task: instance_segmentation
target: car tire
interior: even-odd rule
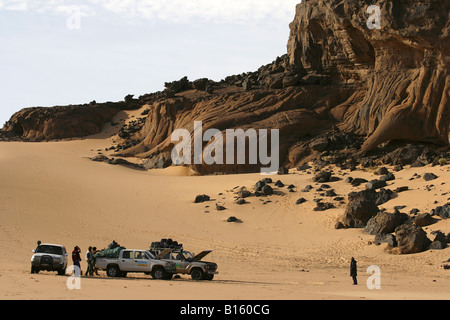
[[[169,280],[171,280],[173,278],[174,274],[172,273],[166,273],[166,278],[164,279]]]
[[[152,275],[153,279],[159,280],[163,280],[166,279],[167,275],[163,267],[157,267],[152,271]]]
[[[108,277],[115,278],[115,277],[119,277],[121,273],[119,267],[115,265],[111,265],[113,266],[108,266],[106,272]]]
[[[214,274],[209,274],[205,275],[205,280],[212,281],[214,278]]]
[[[62,276],[66,274],[66,269],[65,268],[63,269],[58,270],[58,275]]]
[[[194,268],[191,272],[191,278],[196,281],[203,280],[204,278],[204,271],[199,268]]]

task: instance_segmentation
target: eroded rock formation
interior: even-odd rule
[[[166,91],[143,96],[133,103],[146,106],[148,111],[144,125],[126,139],[134,142],[118,153],[123,156],[134,156],[149,159],[149,167],[154,167],[155,163],[166,162],[174,143],[170,139],[171,133],[179,127],[193,131],[194,121],[203,121],[204,130],[214,128],[223,131],[227,129],[280,129],[280,163],[292,167],[325,151],[331,152],[337,150],[343,154],[364,154],[389,141],[422,142],[448,146],[450,142],[450,41],[449,2],[436,0],[361,1],[351,0],[305,0],[297,6],[287,46],[287,54],[253,72],[230,76],[219,83],[206,79],[191,82],[186,78],[166,84]],[[108,121],[122,107],[115,105],[105,108],[79,111],[55,109],[49,111],[26,109],[13,116],[3,130],[33,141],[82,136],[100,131],[101,123]],[[192,167],[201,173],[255,171],[258,166],[197,165]],[[381,29],[371,29],[366,25],[370,15],[367,10],[368,5],[378,5],[381,12]]]

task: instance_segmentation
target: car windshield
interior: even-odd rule
[[[192,260],[194,257],[191,253],[187,251],[183,251],[183,256],[184,256],[186,260]]]
[[[44,245],[40,245],[36,250],[35,252],[38,253],[52,254],[59,255],[63,255],[63,248],[58,246]]]
[[[151,253],[148,251],[145,252],[145,253],[149,259],[155,259],[155,256]]]

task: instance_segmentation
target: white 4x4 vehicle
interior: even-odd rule
[[[105,270],[108,277],[123,277],[127,275],[127,273],[143,273],[147,275],[151,275],[154,279],[170,279],[176,271],[175,263],[165,261],[160,259],[160,256],[156,256],[145,250],[136,250],[124,249],[119,254],[118,258],[99,257],[95,258],[95,265],[98,269]],[[169,249],[163,253],[164,255],[172,251]]]
[[[57,271],[59,275],[65,275],[68,262],[68,255],[66,250],[64,246],[55,244],[42,244],[38,241],[38,247],[32,252],[34,253],[31,259],[31,273],[38,273],[42,270],[49,271]]]

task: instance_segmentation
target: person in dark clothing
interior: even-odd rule
[[[82,275],[81,267],[80,263],[81,261],[81,257],[80,255],[81,251],[79,247],[77,245],[72,252],[72,258],[74,266],[78,267],[80,271],[80,275]]]
[[[94,249],[90,246],[86,254],[87,268],[86,275],[89,276],[93,276],[94,272],[94,259],[92,251]]]
[[[99,276],[98,270],[99,270],[95,265],[95,259],[96,261],[95,255],[96,253],[101,252],[101,250],[97,250],[97,248],[95,247],[92,248],[93,264],[92,262],[93,267],[93,271],[95,274],[95,275]]]
[[[350,275],[353,279],[353,284],[356,285],[357,285],[357,261],[352,257],[351,261],[350,270]]]

